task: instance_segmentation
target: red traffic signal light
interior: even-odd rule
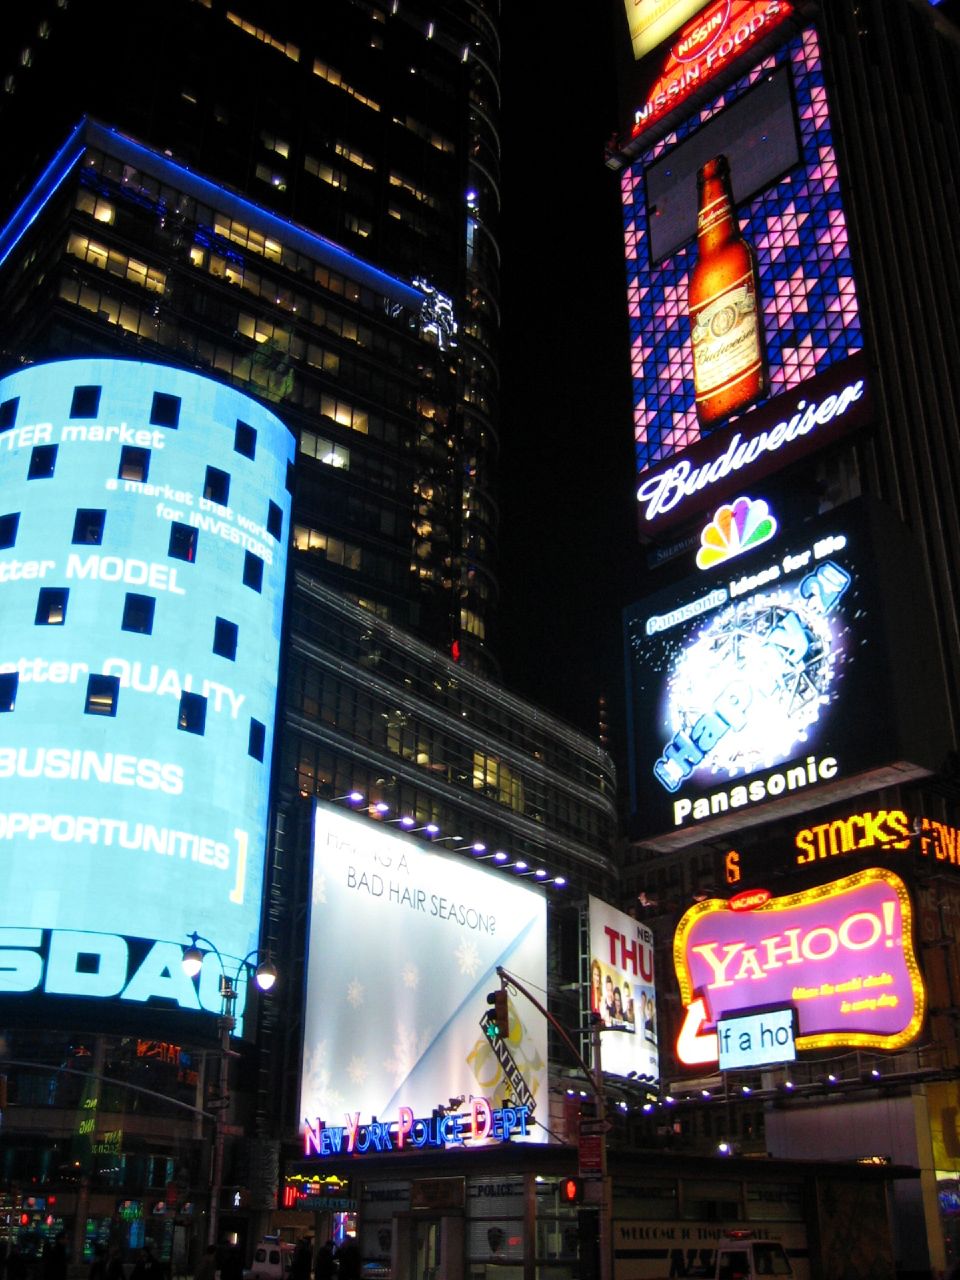
[[[561,1180],[560,1187],[560,1198],[562,1203],[569,1204],[578,1204],[582,1202],[583,1194],[583,1181],[579,1178],[569,1177]]]

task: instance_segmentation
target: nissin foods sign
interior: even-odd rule
[[[911,1042],[918,1034],[924,1017],[925,991],[913,947],[911,901],[902,880],[886,869],[871,869],[849,877],[781,898],[771,898],[752,911],[733,911],[725,901],[713,899],[698,903],[681,918],[674,939],[674,964],[687,1017],[677,1045],[680,1060],[690,1065],[717,1061],[720,1050],[728,1054],[734,1032],[758,1037],[756,1050],[764,1049],[761,1025],[724,1027],[725,1022],[756,1009],[794,1011],[796,1016],[796,1050],[853,1047],[896,1050]],[[793,1055],[775,1017],[767,1018],[770,1046],[780,1038],[784,1060]],[[730,1033],[726,1044],[718,1046],[717,1027]],[[739,1046],[747,1055],[754,1046]]]
[[[195,374],[151,364],[86,358],[30,367],[0,382],[0,955],[0,999],[36,992],[75,1000],[153,1003],[170,1011],[219,1010],[218,966],[211,961],[195,983],[185,978],[179,965],[188,932],[197,930],[234,963],[258,944],[290,498],[285,481],[295,453],[292,435],[278,418],[245,395]]]
[[[777,530],[764,502],[743,498],[722,507],[704,530],[698,555],[701,571],[630,608],[625,615],[632,792],[639,838],[661,847],[688,842],[706,834],[738,829],[774,811],[793,812],[868,788],[865,775],[890,768],[899,780],[927,772],[941,748],[923,737],[923,711],[933,712],[936,696],[914,680],[910,699],[901,695],[902,670],[895,656],[925,643],[923,636],[907,635],[905,600],[918,590],[899,561],[900,542],[891,517],[874,512],[877,535],[862,504],[852,504],[789,531]],[[897,735],[910,737],[909,758]]]
[[[663,63],[659,74],[649,89],[644,102],[635,111],[632,133],[634,137],[649,129],[695,93],[706,88],[709,82],[746,54],[793,13],[793,6],[786,0],[715,0],[681,31]],[[669,37],[670,31],[661,28],[661,38]]]

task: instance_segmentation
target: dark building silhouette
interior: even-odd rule
[[[280,308],[287,325],[239,333],[258,354],[259,374],[229,376],[312,416],[318,408],[304,384],[351,385],[351,409],[337,408],[334,435],[351,441],[357,465],[304,478],[322,498],[330,537],[370,549],[364,565],[320,564],[317,571],[339,588],[379,603],[382,613],[475,669],[495,675],[498,383],[500,157],[499,152],[499,43],[496,6],[451,4],[430,11],[391,5],[250,5],[241,11],[219,3],[146,4],[118,19],[109,5],[81,1],[32,15],[10,39],[0,118],[12,144],[9,167],[14,208],[82,115],[101,120],[172,160],[410,283],[418,278],[457,332],[443,332],[433,359],[412,357],[382,300],[345,298],[336,281],[326,290],[327,306],[303,295],[303,272],[289,262],[250,278],[262,251],[233,239],[234,251],[253,253],[244,286],[237,272],[212,268],[221,287],[197,292],[176,207],[140,204],[134,241],[151,240],[151,265],[163,268],[166,284],[154,302],[217,329],[217,298],[245,291],[253,317]],[[392,437],[353,426],[354,419],[388,407],[399,418]],[[11,358],[42,353],[28,323],[9,341]],[[300,324],[313,325],[325,335],[323,351],[301,350]],[[130,187],[120,171],[102,177]]]
[[[200,372],[262,400],[295,434],[290,551],[261,937],[282,975],[275,992],[246,1013],[258,1041],[235,1068],[231,1118],[245,1132],[227,1134],[219,1228],[249,1246],[274,1203],[281,1140],[295,1137],[313,799],[358,806],[375,822],[400,825],[547,888],[551,924],[569,894],[614,883],[615,770],[603,748],[496,684],[496,605],[499,249],[498,30],[496,5],[449,3],[430,13],[405,5],[228,6],[184,3],[138,7],[119,25],[101,4],[54,5],[24,22],[3,91],[0,115],[16,140],[9,205],[0,238],[3,374],[67,357],[114,357]],[[158,1040],[157,1022],[68,1003],[29,1014],[13,997],[5,1003],[16,1060],[42,1065],[10,1071],[10,1109],[4,1120],[4,1180],[19,1207],[21,1178],[54,1194],[77,1251],[114,1237],[131,1247],[145,1231],[167,1258],[202,1233],[211,1173],[199,1123],[128,1085],[212,1111],[223,1106],[213,1057],[188,1022]],[[91,1111],[95,1137],[70,1164],[70,1142]],[[45,1232],[46,1205],[23,1207],[38,1239]],[[82,1078],[89,1068],[119,1084],[92,1092]],[[4,524],[6,558],[16,556],[17,521]],[[15,743],[22,696],[2,725]],[[14,404],[2,431],[18,431]],[[562,959],[555,932],[550,965]],[[183,902],[185,930],[196,904]],[[116,714],[133,703],[124,689]]]

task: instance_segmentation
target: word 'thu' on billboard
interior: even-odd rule
[[[655,997],[654,942],[652,931],[633,917],[590,895],[588,902],[590,952],[589,1011],[600,1018],[602,1026],[601,1059],[604,1072],[625,1077],[633,1074],[652,1083],[659,1078],[658,1034]]]
[[[84,358],[34,366],[0,381],[0,946],[0,998],[85,1000],[95,1016],[152,1003],[171,1013],[219,1009],[219,966],[208,961],[196,983],[183,974],[180,961],[186,934],[194,930],[214,943],[229,965],[258,945],[290,502],[286,476],[295,456],[294,438],[280,419],[246,395],[195,373],[148,363]]]

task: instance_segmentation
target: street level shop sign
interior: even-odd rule
[[[527,1136],[530,1113],[526,1106],[492,1108],[487,1098],[473,1097],[466,1110],[433,1115],[428,1118],[415,1117],[411,1107],[399,1106],[396,1119],[384,1121],[372,1117],[361,1122],[359,1112],[344,1115],[344,1124],[330,1124],[320,1119],[304,1122],[304,1156],[317,1158],[398,1151],[480,1146]]]

